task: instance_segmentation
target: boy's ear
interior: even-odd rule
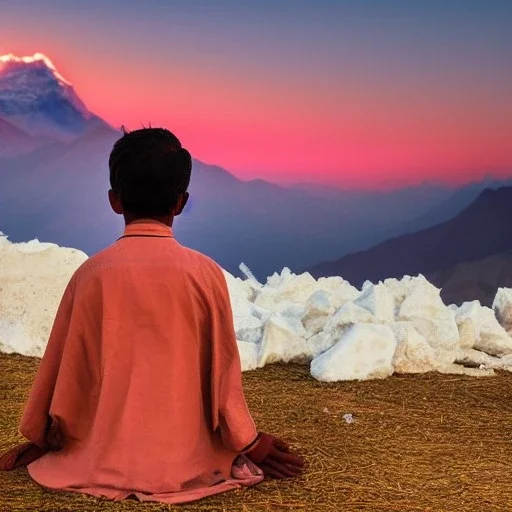
[[[123,214],[123,210],[122,205],[120,199],[118,195],[114,193],[114,191],[110,189],[108,192],[108,196],[111,207],[113,211],[117,214]]]
[[[181,214],[187,203],[189,198],[189,192],[185,192],[179,196],[178,199],[176,206],[174,209],[174,216],[177,216]]]

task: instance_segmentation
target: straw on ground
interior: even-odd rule
[[[221,495],[188,505],[176,507],[130,501],[115,503],[79,495],[47,491],[32,483],[25,469],[0,474],[0,511],[79,511],[90,512],[183,510],[245,512],[301,510],[305,511],[440,512],[512,510],[512,375],[505,373],[493,378],[475,378],[433,374],[413,376],[395,376],[385,380],[328,384],[316,382],[308,375],[308,367],[271,365],[257,371],[244,374],[245,389],[251,410],[260,429],[275,433],[288,440],[306,457],[310,468],[301,479],[284,482],[267,481],[255,488]],[[22,439],[16,431],[23,406],[39,360],[21,356],[0,354],[0,451]],[[342,417],[351,413],[355,421],[349,424]]]

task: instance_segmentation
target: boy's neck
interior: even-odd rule
[[[172,214],[166,216],[146,217],[139,217],[127,214],[123,216],[125,220],[125,225],[138,222],[142,222],[150,220],[162,223],[172,228],[174,217]]]

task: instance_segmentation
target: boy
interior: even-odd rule
[[[301,474],[304,461],[290,453],[286,444],[269,435],[257,431],[246,404],[242,388],[240,366],[227,287],[221,268],[208,257],[180,245],[172,235],[173,218],[181,213],[187,203],[192,164],[190,155],[172,133],[163,129],[148,128],[126,133],[114,146],[109,161],[111,190],[108,195],[113,212],[124,215],[126,229],[121,239],[88,260],[74,273],[65,291],[19,429],[29,442],[0,457],[0,468],[12,469],[26,464],[33,479],[45,487],[119,499],[134,496],[141,500],[181,503],[261,481],[265,475],[281,479]]]

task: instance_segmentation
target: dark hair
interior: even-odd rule
[[[110,182],[113,192],[119,196],[123,209],[127,213],[142,217],[151,217],[168,215],[177,203],[179,195],[187,191],[190,182],[192,165],[190,153],[182,147],[178,138],[168,130],[161,128],[145,128],[129,132],[123,128],[123,136],[115,143],[109,158]]]

